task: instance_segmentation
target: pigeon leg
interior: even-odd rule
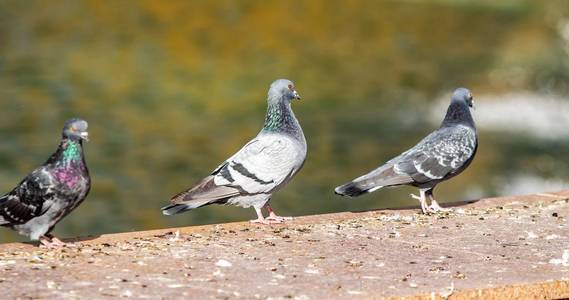
[[[256,223],[263,224],[267,225],[270,224],[264,217],[260,208],[255,207],[256,215],[257,213],[258,218],[254,220],[250,220],[250,223]]]
[[[50,238],[47,236],[43,236],[39,238],[40,244],[40,248],[52,249],[56,249],[61,247],[62,246],[55,244],[57,243],[52,242],[51,238]]]
[[[449,212],[453,210],[449,208],[444,208],[440,206],[436,200],[434,198],[432,192],[432,190],[429,190],[427,193],[428,196],[431,201],[431,205],[427,207],[429,211],[434,213],[441,212]]]
[[[282,223],[279,221],[275,221],[268,218],[264,218],[262,213],[261,208],[256,208],[255,206],[255,210],[257,214],[258,218],[254,220],[250,220],[250,223],[255,223],[259,224],[268,225],[278,223]]]
[[[45,236],[50,239],[51,239],[51,243],[59,247],[75,247],[75,245],[71,243],[66,243],[62,241],[56,237],[50,234],[46,234]]]
[[[412,198],[420,201],[422,211],[424,214],[428,214],[430,212],[427,204],[426,197],[426,190],[424,189],[420,189],[420,196],[414,195],[415,194],[410,194]]]
[[[294,220],[293,219],[292,217],[284,217],[276,215],[276,214],[270,205],[268,201],[265,205],[266,208],[269,213],[269,216],[265,219],[269,220],[273,220],[279,222],[279,223],[290,220]]]

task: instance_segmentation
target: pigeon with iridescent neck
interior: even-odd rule
[[[410,195],[415,199],[419,200],[423,213],[446,211],[450,209],[441,208],[433,196],[433,191],[436,185],[459,174],[469,166],[475,156],[478,145],[478,139],[475,124],[469,109],[473,106],[473,98],[469,90],[464,88],[459,88],[454,91],[445,117],[439,129],[430,134],[413,147],[374,170],[335,189],[336,194],[354,197],[375,191],[384,187],[390,187],[402,185],[411,185],[419,188],[420,196]],[[427,205],[427,197],[431,199],[431,204]]]
[[[91,186],[89,174],[83,153],[83,141],[88,139],[87,122],[79,119],[71,119],[66,122],[63,128],[62,139],[56,151],[43,165],[36,169],[27,176],[10,192],[0,198],[0,226],[12,228],[22,235],[26,236],[33,240],[39,240],[42,247],[55,248],[67,245],[51,234],[54,226],[74,209],[86,198]]]
[[[300,98],[291,81],[284,79],[279,79],[271,84],[268,94],[268,108],[263,128],[258,135],[235,154],[220,165],[208,176],[194,187],[175,196],[171,200],[171,205],[162,208],[164,215],[171,215],[212,204],[231,204],[243,207],[254,207],[258,218],[250,222],[265,224],[279,223],[291,218],[278,216],[272,209],[269,202],[273,194],[285,186],[302,167],[306,158],[307,146],[303,132],[291,108],[291,101]],[[262,211],[263,206],[269,212],[268,217],[264,217]]]

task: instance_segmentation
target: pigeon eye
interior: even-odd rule
[[[288,87],[291,91],[293,88],[294,87],[290,84],[289,83]]]

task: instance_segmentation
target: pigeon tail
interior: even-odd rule
[[[366,188],[359,183],[357,182],[350,182],[335,188],[335,193],[339,195],[352,197],[356,197],[361,195],[364,194],[372,192],[380,188],[381,188],[381,186],[377,187]]]
[[[195,209],[200,207],[209,205],[214,204],[223,204],[227,203],[227,202],[230,197],[223,198],[219,199],[193,199],[189,201],[185,201],[180,203],[176,203],[176,201],[180,201],[181,198],[175,198],[171,200],[173,203],[165,207],[161,208],[164,215],[172,215]]]
[[[181,213],[190,210],[203,206],[208,204],[201,203],[197,205],[196,204],[198,203],[189,203],[187,204],[171,204],[165,207],[161,208],[163,214],[166,215],[173,215]]]

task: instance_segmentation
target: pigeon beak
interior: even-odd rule
[[[475,110],[476,110],[476,107],[474,101],[470,102],[472,103],[471,106],[472,109]]]
[[[88,132],[81,132],[80,135],[81,139],[82,139],[88,142],[89,140],[89,136]]]
[[[294,99],[300,100],[301,98],[297,91],[295,90],[293,91]]]

